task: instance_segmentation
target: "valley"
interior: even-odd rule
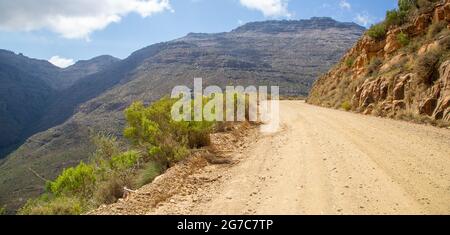
[[[32,124],[15,143],[9,154],[0,166],[0,204],[5,204],[11,209],[16,209],[25,203],[27,199],[40,195],[44,190],[45,185],[30,169],[38,173],[44,178],[53,179],[64,169],[78,164],[82,160],[88,159],[94,150],[91,140],[92,133],[103,132],[122,138],[122,132],[125,122],[122,111],[134,101],[140,100],[149,105],[164,96],[169,95],[173,87],[180,85],[192,86],[193,79],[197,77],[203,78],[205,86],[250,85],[280,86],[280,95],[295,96],[306,96],[318,75],[328,70],[354,43],[364,32],[365,28],[353,23],[342,23],[326,17],[315,17],[308,20],[272,21],[249,23],[229,32],[212,34],[191,33],[182,38],[149,46],[135,52],[121,61],[105,56],[92,60],[94,64],[103,61],[98,67],[89,67],[79,63],[64,70],[69,74],[67,84],[41,82],[52,90],[43,107],[37,107],[39,114]],[[59,81],[54,72],[61,71],[47,62],[40,62],[47,67],[45,79],[53,78]],[[8,53],[12,59],[1,60],[5,62],[19,58],[24,63],[29,62],[25,57]],[[4,127],[22,127],[11,123]],[[8,113],[14,120],[16,113]],[[87,68],[77,73],[76,69]]]
[[[241,20],[226,32],[196,33],[178,29],[182,34],[133,48],[134,52],[122,59],[104,55],[73,63],[74,59],[61,59],[72,65],[59,67],[45,60],[34,59],[13,51],[0,50],[0,213],[22,214],[163,215],[183,214],[193,215],[220,214],[269,215],[273,214],[340,215],[444,215],[450,213],[450,0],[400,0],[393,5],[376,3],[385,15],[379,23],[368,15],[356,14],[350,2],[341,1],[338,7],[343,15],[353,15],[355,23],[337,21],[327,16],[292,21],[287,2],[278,1],[278,17],[241,1],[239,7],[261,12],[266,20],[246,23]],[[197,81],[204,87],[213,86],[216,91],[226,87],[275,86],[281,96],[279,115],[281,127],[274,134],[262,131],[266,121],[253,119],[243,114],[241,122],[226,122],[204,119],[196,112],[191,113],[199,119],[191,122],[186,110],[188,122],[175,121],[172,107],[178,101],[169,97],[175,87],[183,86],[186,97],[198,97],[196,101],[183,104],[187,108],[212,98],[198,95],[202,89]],[[243,104],[240,109],[213,106],[227,113],[251,110],[250,103],[237,94],[232,102]],[[135,12],[147,17],[140,7],[118,14],[113,20],[117,27],[122,16]],[[100,27],[77,35],[85,36],[82,45],[87,46],[92,32],[104,29]],[[155,12],[172,10],[168,0]],[[131,33],[135,37],[150,33],[144,30]],[[171,32],[159,32],[163,35],[176,35]],[[153,4],[151,0],[139,4]]]

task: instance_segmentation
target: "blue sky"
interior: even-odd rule
[[[307,19],[314,16],[328,16],[340,21],[355,22],[361,25],[368,26],[383,19],[386,11],[396,7],[396,0],[241,0],[100,0],[96,1],[78,0],[57,1],[53,0],[18,0],[14,1],[6,0],[0,0],[0,48],[14,51],[33,58],[46,59],[53,57],[53,62],[62,66],[66,66],[76,60],[87,59],[100,55],[107,54],[120,58],[124,58],[134,51],[157,42],[166,41],[181,37],[190,32],[202,32],[209,33],[229,31],[247,22],[275,19]],[[61,4],[56,2],[66,2]]]

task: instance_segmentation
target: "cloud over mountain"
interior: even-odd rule
[[[54,65],[61,68],[66,68],[74,64],[75,63],[73,59],[69,59],[58,56],[52,56],[48,61]]]
[[[291,15],[288,10],[288,0],[240,0],[240,3],[244,6],[250,9],[261,11],[266,17],[290,17]]]
[[[352,6],[351,5],[348,1],[344,0],[341,0],[339,3],[339,7],[342,9],[351,10]]]

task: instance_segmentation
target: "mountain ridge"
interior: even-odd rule
[[[211,34],[189,34],[181,38],[148,46],[132,53],[129,57],[114,63],[107,69],[80,79],[67,89],[60,91],[37,126],[42,131],[32,136],[0,165],[0,204],[7,204],[10,209],[16,209],[28,198],[39,195],[43,189],[42,182],[34,176],[30,169],[49,179],[59,174],[63,168],[75,165],[88,158],[93,149],[89,136],[91,132],[106,132],[121,138],[121,131],[125,123],[122,111],[136,99],[148,104],[170,93],[173,87],[177,85],[192,86],[193,78],[198,77],[204,78],[204,85],[217,85],[221,86],[234,85],[277,85],[281,87],[281,93],[287,95],[306,95],[318,74],[327,70],[347,51],[365,30],[361,27],[336,27],[332,25],[327,28],[297,28],[299,32],[271,33],[256,33],[234,32]]]
[[[292,20],[275,20],[267,21],[253,22],[247,23],[231,31],[232,32],[240,33],[244,32],[253,31],[278,33],[281,32],[292,32],[299,29],[299,28],[304,29],[312,28],[316,29],[318,28],[335,27],[339,28],[341,27],[345,28],[352,27],[360,29],[365,31],[365,28],[353,22],[341,22],[337,21],[330,17],[311,17],[310,19]]]
[[[0,132],[4,133],[0,139],[0,158],[18,146],[23,141],[31,135],[43,129],[39,129],[39,121],[58,96],[79,79],[105,69],[111,64],[119,60],[109,56],[103,56],[94,58],[90,60],[80,61],[66,69],[62,69],[53,65],[49,62],[45,60],[35,59],[6,50],[0,50],[0,68],[2,86],[0,89],[0,119],[2,124],[0,127]]]

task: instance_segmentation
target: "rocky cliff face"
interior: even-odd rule
[[[306,96],[318,73],[327,71],[356,41],[364,33],[364,28],[353,23],[341,23],[328,18],[314,18],[310,20],[294,21],[275,21],[250,23],[228,33],[208,34],[192,33],[180,39],[150,46],[137,51],[124,60],[113,64],[110,68],[80,79],[67,89],[60,91],[38,124],[38,128],[51,128],[31,137],[0,166],[0,204],[6,204],[13,209],[22,204],[28,197],[41,194],[44,184],[31,173],[30,168],[47,178],[51,179],[60,173],[62,169],[72,166],[89,157],[93,147],[89,141],[89,131],[114,133],[120,137],[124,124],[123,110],[135,100],[141,100],[148,104],[170,93],[173,87],[180,85],[192,86],[193,77],[203,77],[205,85],[218,85],[223,87],[229,85],[279,85],[281,93],[285,95],[302,95]]]
[[[356,44],[342,59],[340,63],[318,80],[313,87],[308,100],[309,103],[330,107],[342,108],[368,114],[420,121],[427,121],[444,125],[450,120],[450,25],[450,0],[436,2],[427,7],[420,8],[410,14],[407,22],[397,26],[391,26],[383,40],[377,40],[365,34]]]

